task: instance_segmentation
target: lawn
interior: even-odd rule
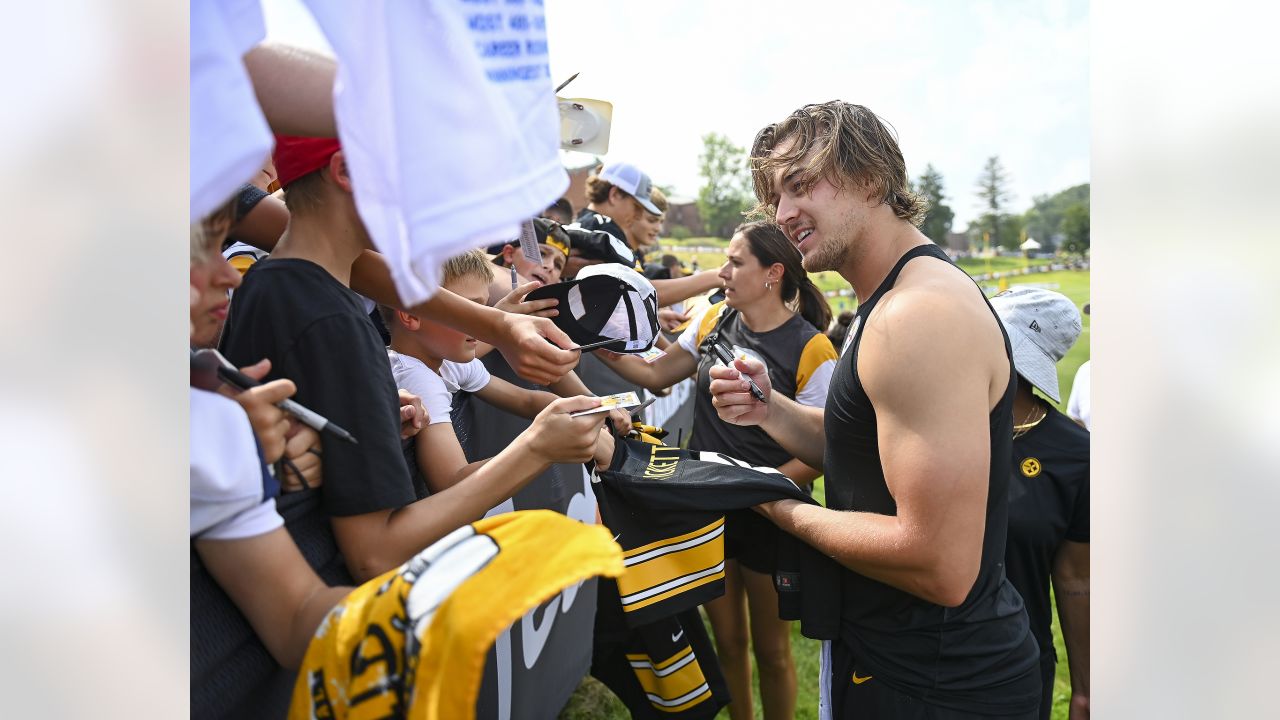
[[[819,642],[800,636],[798,623],[792,623],[792,648],[797,668],[798,687],[797,718],[816,718],[818,701]],[[585,720],[589,718],[628,718],[625,707],[601,684],[588,677],[559,717],[569,720]],[[1035,284],[1064,294],[1079,308],[1089,300],[1090,272],[1068,270],[1007,277],[1008,284]],[[1083,331],[1077,343],[1058,365],[1061,400],[1057,407],[1064,410],[1076,369],[1090,356],[1089,315],[1083,315]],[[1054,641],[1059,661],[1055,680],[1053,720],[1066,720],[1070,689],[1065,651],[1055,609],[1053,620]],[[714,238],[691,238],[679,243],[663,239],[663,252],[670,252],[689,264],[693,256],[697,256],[702,270],[723,262],[721,253],[691,252],[688,247],[724,247],[725,241]],[[984,259],[965,259],[958,264],[973,275],[991,272],[1007,272],[1023,266],[1025,262],[1016,258],[992,258],[990,270]],[[848,289],[848,285],[835,272],[814,273],[815,284],[824,291]],[[846,309],[854,309],[854,298],[830,298],[833,314],[840,311],[840,300],[844,300]],[[1000,289],[999,280],[980,283],[989,297]],[[823,482],[820,477],[815,483],[815,497],[821,502],[825,501]],[[753,689],[756,717],[762,717],[757,684]],[[716,717],[729,718],[726,709]],[[1034,265],[1048,261],[1032,261]]]

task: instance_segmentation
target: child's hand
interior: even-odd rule
[[[401,421],[401,439],[407,439],[416,435],[429,422],[429,417],[420,397],[404,389],[398,389]]]
[[[614,432],[618,436],[625,436],[631,431],[633,423],[631,414],[628,410],[622,409],[613,409],[606,414],[610,418]]]
[[[569,413],[595,408],[601,404],[598,397],[580,396],[554,400],[536,416],[527,432],[529,449],[547,464],[577,462],[586,462],[594,457],[600,429],[607,414],[602,412],[570,418]]]
[[[608,469],[613,457],[616,441],[613,435],[602,429],[598,434],[596,442],[594,457],[597,470],[604,470]]]
[[[518,286],[496,303],[494,307],[505,312],[551,318],[557,316],[559,311],[555,309],[559,299],[552,298],[524,302],[525,295],[544,284],[536,280]]]

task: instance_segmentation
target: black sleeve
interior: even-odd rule
[[[323,471],[322,497],[325,509],[332,516],[347,516],[402,507],[417,499],[401,448],[398,396],[386,352],[368,318],[349,315],[335,315],[312,323],[285,353],[275,374],[292,379],[299,387],[295,399],[355,435],[359,444],[351,444],[326,433],[322,435]]]
[[[1074,542],[1089,543],[1090,525],[1089,511],[1090,507],[1090,469],[1087,458],[1080,470],[1079,485],[1074,506],[1065,535],[1065,539]]]
[[[236,198],[234,210],[234,221],[238,222],[250,213],[254,207],[268,195],[265,191],[251,184],[244,184],[239,190]]]

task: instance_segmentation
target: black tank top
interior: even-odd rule
[[[1006,578],[1004,565],[1012,434],[1012,407],[1016,383],[1010,359],[1010,378],[1005,392],[990,414],[991,460],[981,564],[977,580],[964,602],[954,609],[941,606],[851,571],[844,576],[841,640],[853,651],[862,674],[875,673],[890,685],[934,703],[976,713],[1016,712],[1039,703],[1038,651],[1021,598]],[[825,477],[827,505],[834,509],[896,515],[896,504],[887,487],[879,454],[876,411],[860,382],[856,367],[861,331],[881,297],[893,287],[902,268],[916,257],[930,257],[952,263],[939,246],[930,244],[914,247],[901,257],[876,291],[858,308],[832,381],[825,414]],[[1008,338],[998,318],[1007,357],[1012,358]]]

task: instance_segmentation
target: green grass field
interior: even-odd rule
[[[796,719],[817,718],[820,643],[800,636],[798,623],[792,623],[792,650],[797,669],[798,691]],[[582,720],[604,718],[623,720],[629,716],[625,707],[600,683],[589,677],[575,694],[559,717],[565,720]],[[1011,285],[1031,283],[1062,293],[1080,308],[1090,298],[1090,273],[1086,271],[1059,271],[1010,277],[1007,282]],[[1064,410],[1074,376],[1080,365],[1090,357],[1090,316],[1083,315],[1083,331],[1078,341],[1058,365],[1061,400],[1057,407]],[[1054,641],[1059,661],[1055,678],[1053,720],[1066,720],[1070,690],[1065,650],[1055,608],[1053,620]],[[718,266],[724,259],[721,253],[689,252],[688,247],[724,247],[727,242],[714,238],[691,238],[679,243],[663,239],[664,252],[672,252],[688,265],[696,254],[701,270]],[[992,258],[990,270],[985,259],[965,259],[958,264],[969,273],[1004,272],[1023,266],[1025,262],[1016,258]],[[848,285],[835,272],[814,273],[814,281],[823,291],[847,289]],[[815,498],[825,503],[824,481],[820,477],[815,483]],[[988,297],[999,289],[998,281],[986,281],[981,284]],[[762,717],[757,681],[753,687],[756,718]],[[832,298],[833,314],[839,312],[839,299]],[[853,299],[849,298],[844,309],[854,309]],[[728,713],[725,709],[716,718],[728,719]],[[1032,265],[1049,261],[1032,261]]]

